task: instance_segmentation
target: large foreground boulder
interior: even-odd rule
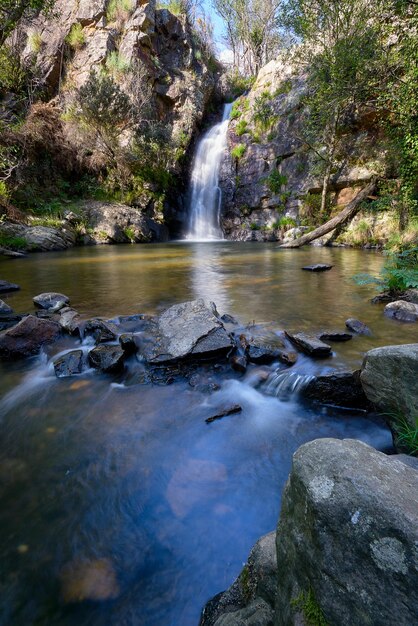
[[[405,464],[383,454],[361,442],[353,440],[320,439],[303,445],[294,455],[292,471],[284,492],[276,539],[278,567],[278,588],[275,611],[275,626],[301,624],[300,617],[314,610],[328,624],[339,626],[394,624],[405,626],[415,623],[418,612],[418,597],[416,591],[418,584],[417,554],[418,530],[418,472]]]
[[[4,332],[0,337],[0,356],[6,358],[20,358],[30,356],[38,353],[43,345],[50,343],[56,340],[60,333],[60,328],[58,324],[50,320],[42,319],[29,315],[12,328]]]
[[[389,420],[394,425],[398,419],[403,417],[407,419],[414,428],[418,412],[418,343],[383,347],[373,349],[366,353],[363,363],[360,377],[362,385],[366,395],[379,411],[386,414]]]
[[[233,346],[232,339],[225,329],[217,314],[215,305],[200,299],[172,306],[157,319],[150,331],[151,341],[144,346],[142,355],[149,363],[167,363],[185,359],[197,360],[221,356],[225,356]]]

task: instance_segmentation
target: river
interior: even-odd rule
[[[281,493],[290,468],[292,454],[302,443],[318,437],[358,438],[386,451],[391,447],[391,436],[383,424],[343,410],[307,407],[294,396],[278,399],[253,386],[253,367],[241,377],[227,367],[208,372],[221,388],[209,396],[180,380],[171,385],[143,385],[130,370],[116,378],[89,371],[74,378],[56,380],[48,359],[57,351],[76,345],[76,339],[66,339],[43,355],[22,363],[0,363],[0,544],[1,590],[0,625],[197,626],[203,603],[233,582],[257,537],[275,528],[279,512]],[[155,313],[174,303],[202,297],[215,301],[220,312],[234,315],[243,323],[266,324],[269,328],[299,330],[343,329],[346,318],[355,317],[369,324],[374,334],[333,346],[333,358],[314,362],[303,356],[295,367],[302,375],[360,366],[363,353],[374,346],[416,342],[416,327],[385,319],[380,305],[370,305],[373,287],[355,285],[351,277],[358,272],[378,272],[384,260],[380,254],[356,250],[313,248],[281,251],[276,244],[180,243],[160,245],[79,248],[62,253],[35,254],[23,260],[0,261],[0,278],[19,283],[23,289],[4,298],[18,313],[32,310],[31,296],[55,289],[70,296],[72,306],[85,316]],[[222,403],[241,403],[243,413],[206,425],[205,418]],[[90,578],[108,600],[75,602]],[[300,271],[303,264],[333,263],[333,270],[320,274]]]

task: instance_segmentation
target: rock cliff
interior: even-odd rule
[[[251,90],[235,102],[228,136],[229,150],[224,159],[221,170],[221,185],[223,192],[223,228],[228,238],[239,240],[286,240],[286,232],[297,227],[317,226],[322,182],[318,165],[318,155],[307,144],[303,136],[303,126],[309,122],[309,114],[302,101],[306,91],[306,77],[283,59],[277,59],[262,68]],[[329,198],[329,215],[346,205],[372,176],[389,174],[386,158],[385,138],[371,114],[366,110],[354,112],[347,122],[340,141],[338,167],[333,173]],[[300,235],[292,230],[287,237]]]

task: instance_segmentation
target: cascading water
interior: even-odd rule
[[[187,239],[194,240],[218,240],[222,238],[222,232],[220,226],[221,192],[219,185],[219,172],[222,155],[226,146],[228,123],[232,104],[225,104],[222,121],[215,125],[205,133],[199,143],[192,168]]]

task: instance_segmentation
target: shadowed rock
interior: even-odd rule
[[[104,372],[109,373],[121,371],[124,366],[124,360],[125,354],[122,348],[118,345],[99,345],[89,352],[88,358],[91,366]]]
[[[118,333],[118,329],[116,325],[111,322],[99,319],[92,319],[87,322],[84,327],[83,332],[84,336],[92,335],[97,343],[103,343],[116,340]]]
[[[200,299],[172,306],[159,317],[155,321],[150,330],[150,341],[143,346],[142,356],[150,363],[168,363],[183,359],[192,359],[196,360],[224,356],[230,351],[233,345],[232,340],[217,315],[216,309],[213,303],[207,304],[204,300]]]
[[[371,331],[367,326],[367,325],[358,320],[354,318],[350,318],[346,320],[345,324],[348,329],[357,334],[372,335]]]
[[[339,372],[313,378],[306,386],[301,389],[301,395],[307,399],[316,401],[325,404],[329,404],[349,408],[363,409],[366,410],[370,408],[370,404],[363,390],[359,376],[359,372]]]
[[[319,340],[323,341],[346,342],[353,338],[352,334],[346,332],[332,331],[323,331],[319,336]]]
[[[52,321],[40,319],[31,315],[26,317],[11,329],[6,331],[0,338],[0,356],[7,358],[20,358],[36,354],[40,351],[41,347],[56,340],[60,333],[60,328],[58,324]]]
[[[20,286],[16,284],[3,280],[0,280],[0,293],[5,293],[20,290]]]
[[[314,272],[322,272],[331,270],[333,266],[332,265],[324,264],[313,264],[315,265],[311,265],[302,267],[302,270]]]

